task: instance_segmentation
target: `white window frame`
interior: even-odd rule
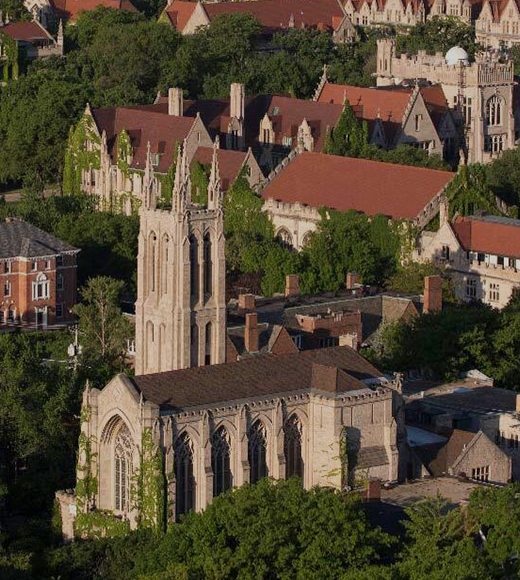
[[[35,301],[41,300],[45,300],[50,298],[50,282],[46,276],[42,274],[38,278],[35,282],[32,283],[32,300]]]

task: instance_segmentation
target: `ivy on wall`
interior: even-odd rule
[[[165,488],[166,484],[163,467],[163,457],[161,448],[154,443],[153,436],[153,431],[150,427],[142,430],[140,465],[138,472],[134,477],[133,503],[138,515],[137,520],[139,528],[156,529],[164,530],[165,522]]]
[[[202,164],[195,160],[192,165],[190,173],[191,183],[192,202],[199,204],[206,205],[208,200],[208,191],[210,166]]]
[[[19,49],[18,43],[4,33],[0,32],[0,46],[3,57],[0,63],[3,67],[3,81],[7,83],[10,79],[9,70],[11,70],[11,78],[14,79],[18,78],[19,73],[23,63],[23,51]]]
[[[172,194],[174,183],[176,170],[177,156],[177,152],[179,145],[179,141],[175,140],[173,151],[175,152],[172,157],[172,162],[166,174],[155,174],[160,184],[160,196],[159,205],[167,205],[171,204]]]
[[[81,186],[82,172],[91,169],[100,169],[100,145],[101,141],[95,129],[94,120],[90,114],[84,114],[82,118],[76,126],[70,128],[64,163],[63,182],[62,186],[64,194],[75,195],[81,193]]]
[[[129,534],[130,530],[130,524],[128,520],[115,516],[112,512],[105,510],[94,510],[92,511],[78,514],[75,520],[74,528],[76,537],[96,539],[118,537],[123,537]]]

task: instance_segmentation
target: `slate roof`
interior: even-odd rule
[[[265,186],[260,195],[265,199],[279,200],[286,203],[300,203],[316,208],[327,207],[342,211],[354,210],[371,216],[379,214],[395,219],[416,219],[422,211],[447,185],[455,177],[454,173],[449,172],[361,159],[307,152],[303,152],[297,156]]]
[[[473,216],[469,217],[457,216],[452,223],[452,227],[457,237],[463,248],[467,251],[471,251],[520,258],[520,220],[509,218],[493,216],[487,216],[479,217]]]
[[[17,219],[0,222],[0,259],[20,257],[25,257],[30,258],[48,256],[59,254],[65,252],[79,252],[80,250],[43,231],[30,223]]]
[[[148,400],[159,405],[163,409],[174,409],[179,410],[191,407],[209,405],[223,402],[310,389],[313,383],[313,373],[316,369],[316,365],[337,368],[341,375],[336,392],[341,393],[367,387],[359,381],[381,377],[382,373],[355,351],[347,346],[307,351],[285,355],[266,354],[262,356],[249,358],[236,362],[137,376],[131,379],[139,392]]]
[[[357,453],[356,461],[354,463],[354,469],[365,469],[378,466],[387,465],[389,464],[389,462],[386,450],[384,446],[372,446],[368,447],[361,447]]]

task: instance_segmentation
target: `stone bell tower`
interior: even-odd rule
[[[170,209],[157,209],[151,156],[149,152],[143,181],[144,201],[140,211],[140,225],[138,259],[138,294],[136,304],[136,352],[135,373],[139,375],[225,362],[226,326],[225,281],[225,246],[223,216],[223,200],[217,154],[218,142],[214,146],[207,206],[192,203],[190,175],[185,144],[179,148]]]

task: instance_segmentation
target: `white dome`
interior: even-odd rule
[[[468,64],[468,55],[466,51],[461,47],[455,46],[448,50],[445,56],[446,63],[449,65],[457,65],[461,60],[464,64]]]

